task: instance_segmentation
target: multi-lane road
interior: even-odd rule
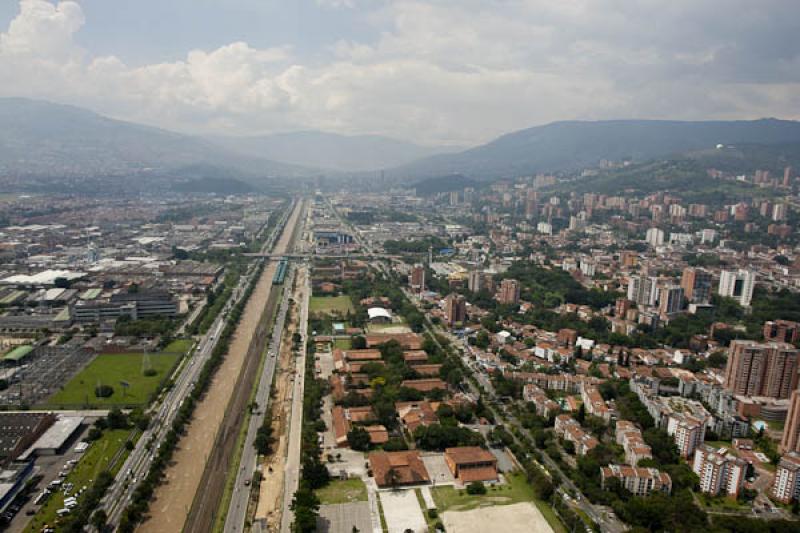
[[[160,402],[150,408],[151,422],[126,460],[102,501],[100,507],[107,512],[109,526],[117,526],[124,510],[131,500],[132,495],[137,485],[146,475],[163,439],[170,429],[183,402],[193,388],[203,367],[210,357],[225,325],[229,310],[243,298],[257,271],[258,262],[249,268],[247,274],[242,276],[223,310],[215,319],[208,331],[201,337],[193,355],[187,359],[174,379],[173,385],[166,393]],[[272,248],[281,232],[294,206],[290,206],[264,246],[265,251]]]
[[[225,526],[225,533],[244,531],[251,488],[250,481],[257,468],[258,454],[254,445],[258,429],[263,425],[272,387],[275,370],[279,363],[281,346],[286,317],[288,313],[291,281],[295,270],[287,278],[280,309],[278,313],[261,375],[259,379],[255,402],[257,407],[250,417],[246,436],[236,475],[236,479],[226,517]]]

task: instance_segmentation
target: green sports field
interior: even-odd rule
[[[353,312],[354,310],[351,300],[348,296],[322,297],[315,296],[310,299],[310,313],[322,313],[332,315],[338,315],[343,316],[349,312]]]
[[[151,396],[170,372],[182,355],[182,352],[164,352],[145,355],[141,353],[101,354],[76,376],[59,392],[50,397],[44,407],[50,408],[87,406],[100,408],[144,405],[149,401]],[[111,386],[114,391],[110,397],[98,398],[94,391],[99,384]],[[155,370],[155,375],[149,376],[145,375],[147,369]],[[127,383],[129,387],[122,387],[121,382]]]

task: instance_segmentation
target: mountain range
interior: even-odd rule
[[[250,137],[198,137],[109,118],[81,108],[21,98],[0,98],[0,180],[23,182],[25,177],[55,181],[79,177],[102,179],[147,176],[151,183],[160,179],[170,183],[191,179],[207,187],[227,178],[262,186],[269,183],[285,185],[296,182],[284,179],[320,176],[364,178],[385,169],[385,184],[412,184],[425,178],[459,175],[468,180],[489,180],[547,172],[570,171],[597,166],[602,159],[642,161],[711,150],[718,144],[739,148],[749,144],[771,148],[758,151],[767,161],[782,157],[782,146],[800,144],[800,122],[779,120],[679,122],[650,120],[580,121],[558,122],[509,133],[481,146],[454,152],[452,147],[427,147],[377,136],[348,136],[319,132],[300,132]],[[743,149],[736,153],[750,153]]]
[[[463,147],[442,146],[428,147],[376,135],[365,135],[351,136],[315,131],[302,131],[259,136],[239,137],[210,137],[209,140],[233,152],[252,157],[260,157],[295,165],[323,169],[336,172],[362,172],[397,167],[433,155],[462,151]]]
[[[629,160],[641,161],[712,148],[719,144],[727,145],[748,144],[770,145],[800,142],[800,122],[774,119],[762,119],[751,121],[713,121],[691,122],[651,120],[622,120],[589,122],[575,121],[558,122],[522,130],[504,135],[486,144],[455,154],[436,155],[392,170],[390,176],[405,177],[421,177],[454,174],[483,179],[516,177],[543,172],[567,171],[596,166],[603,159],[615,161]]]

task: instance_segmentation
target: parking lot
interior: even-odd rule
[[[321,533],[352,533],[355,527],[358,531],[368,533],[372,528],[369,503],[365,502],[348,503],[329,505],[322,505],[319,510],[319,517],[317,523],[317,531]]]

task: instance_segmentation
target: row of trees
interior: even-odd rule
[[[133,493],[132,500],[123,512],[118,529],[121,533],[132,533],[145,515],[155,490],[163,480],[165,471],[182,435],[184,435],[186,425],[190,422],[195,408],[202,395],[207,391],[215,374],[227,353],[232,337],[239,322],[246,303],[252,294],[256,283],[263,269],[263,262],[257,270],[243,297],[232,309],[227,322],[208,360],[204,365],[191,392],[184,400],[176,415],[171,428],[165,435],[146,476]]]

